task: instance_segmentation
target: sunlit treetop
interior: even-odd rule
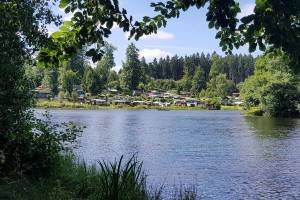
[[[216,38],[220,40],[220,45],[225,53],[231,53],[234,48],[238,48],[244,45],[248,45],[250,53],[254,51],[258,48],[262,51],[276,49],[281,49],[294,59],[295,63],[299,61],[300,55],[298,48],[300,44],[300,0],[281,1],[277,0],[256,0],[256,5],[253,13],[238,20],[237,14],[241,11],[238,1],[230,0],[169,0],[164,2],[152,3],[150,5],[157,14],[154,16],[145,16],[142,21],[134,21],[132,16],[129,15],[125,9],[119,7],[118,0],[60,0],[60,7],[64,9],[66,13],[72,12],[74,15],[71,22],[65,22],[64,26],[60,27],[60,32],[56,32],[52,36],[56,44],[46,50],[41,51],[40,57],[40,61],[45,62],[56,62],[60,59],[64,59],[74,52],[84,44],[95,44],[95,48],[90,49],[87,53],[95,61],[99,60],[103,53],[102,49],[105,38],[110,37],[112,25],[121,27],[124,32],[130,32],[130,37],[138,40],[141,36],[156,33],[159,28],[167,26],[168,19],[175,18],[179,18],[182,12],[188,12],[189,8],[195,7],[201,9],[207,8],[206,18],[209,28],[217,29]]]

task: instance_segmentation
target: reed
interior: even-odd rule
[[[190,190],[182,189],[174,191],[172,196],[163,198],[161,194],[163,193],[162,187],[153,191],[148,188],[147,181],[147,175],[143,172],[142,163],[137,160],[136,155],[125,161],[123,156],[119,159],[112,162],[104,161],[100,161],[95,165],[89,166],[82,162],[76,161],[75,157],[71,155],[64,155],[66,156],[61,156],[59,164],[51,173],[51,176],[46,178],[34,179],[28,177],[10,178],[0,178],[0,199],[13,200],[38,200],[42,199],[49,200],[79,200],[83,199],[92,200],[160,200],[164,199],[179,200],[191,200],[198,199],[195,190]]]

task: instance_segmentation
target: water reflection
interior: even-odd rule
[[[275,118],[261,117],[249,116],[245,116],[245,119],[251,130],[252,130],[259,136],[265,138],[283,138],[288,137],[295,132],[296,128],[300,125],[300,120],[298,119],[286,118]]]

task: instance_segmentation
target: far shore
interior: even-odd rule
[[[206,108],[198,106],[194,107],[180,106],[170,106],[166,107],[154,106],[141,105],[135,106],[125,105],[127,106],[115,105],[110,105],[106,106],[94,105],[83,103],[66,101],[48,100],[37,100],[36,103],[35,108],[50,109],[76,109],[81,110],[79,109],[90,110],[114,110],[118,109],[131,110],[209,110]],[[244,110],[242,106],[221,106],[221,110]]]

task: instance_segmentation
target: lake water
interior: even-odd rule
[[[245,117],[238,111],[166,111],[144,110],[137,111],[119,110],[52,110],[53,120],[60,122],[65,121],[73,121],[78,124],[87,126],[79,141],[80,148],[76,149],[76,154],[82,159],[91,164],[95,163],[99,160],[113,160],[124,154],[129,157],[137,152],[138,158],[144,162],[144,168],[147,174],[151,185],[164,185],[167,189],[175,185],[192,185],[196,187],[198,193],[205,199],[300,199],[300,120],[292,119],[271,119],[256,117]]]

